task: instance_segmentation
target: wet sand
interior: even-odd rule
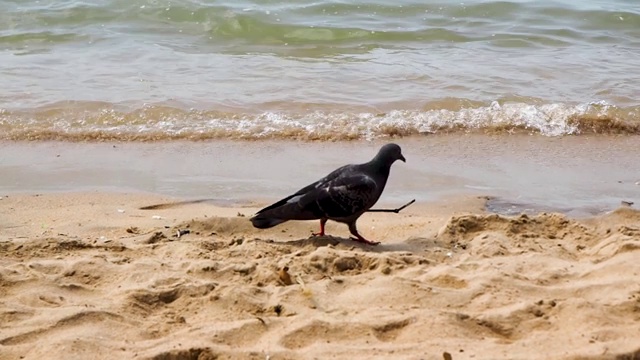
[[[209,142],[115,143],[32,143],[0,142],[0,193],[101,190],[145,192],[193,199],[204,198],[223,204],[273,200],[286,195],[346,163],[369,161],[384,141],[365,142],[319,143],[276,141],[217,141]],[[640,175],[637,154],[637,136],[590,136],[555,138],[523,135],[506,136],[464,135],[440,135],[396,140],[403,148],[407,163],[394,165],[389,183],[380,202],[387,205],[405,202],[411,199],[426,202],[446,196],[465,194],[494,196],[514,205],[514,211],[539,208],[574,213],[575,215],[594,214],[617,207],[622,200],[640,201]]]

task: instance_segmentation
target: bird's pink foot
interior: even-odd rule
[[[364,243],[365,244],[374,246],[380,244],[380,242],[369,241],[361,236],[357,237],[351,237],[350,239],[356,242]]]
[[[320,231],[317,233],[312,233],[312,236],[325,236],[325,225],[327,220],[321,219],[320,224]]]

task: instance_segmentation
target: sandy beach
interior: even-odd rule
[[[640,355],[640,262],[636,261],[640,247],[640,212],[624,206],[606,214],[577,220],[555,213],[509,217],[486,213],[484,197],[464,196],[410,206],[399,214],[367,213],[359,222],[361,233],[383,243],[375,247],[353,243],[344,225],[328,223],[329,237],[309,237],[319,224],[315,222],[286,223],[269,231],[253,229],[248,219],[262,204],[225,208],[206,202],[185,202],[178,198],[139,193],[69,192],[38,194],[11,194],[0,199],[0,359],[342,359],[637,359]]]
[[[83,359],[199,360],[396,359],[421,360],[640,360],[640,71],[640,2],[631,0],[465,1],[328,1],[130,0],[85,1],[0,0],[0,309],[0,360]],[[358,233],[379,246],[353,242],[346,224],[327,223],[327,236],[317,237],[320,221],[288,222],[266,230],[255,229],[249,220],[257,211],[322,178],[340,166],[367,163],[389,141],[402,147],[385,183],[387,156],[365,168],[378,189],[387,184],[374,209],[391,209],[416,201],[398,213],[366,212],[357,222]],[[366,175],[346,186],[368,188]]]

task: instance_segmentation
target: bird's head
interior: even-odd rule
[[[400,161],[407,162],[402,153],[400,146],[394,143],[390,143],[383,146],[380,150],[376,157],[386,163],[390,165],[397,160],[402,160]]]

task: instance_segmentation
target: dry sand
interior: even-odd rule
[[[223,208],[207,203],[179,204],[143,210],[144,206],[177,201],[153,195],[96,193],[13,195],[0,199],[0,359],[355,359],[509,359],[640,359],[640,212],[624,207],[602,217],[574,220],[554,213],[509,218],[484,213],[484,198],[449,199],[440,203],[413,205],[399,214],[366,214],[359,223],[362,235],[383,243],[375,248],[348,241],[346,225],[330,224],[327,229],[334,237],[308,238],[319,225],[315,222],[288,223],[265,232],[252,228],[247,218],[263,203],[253,207]],[[179,229],[191,232],[177,238]]]

